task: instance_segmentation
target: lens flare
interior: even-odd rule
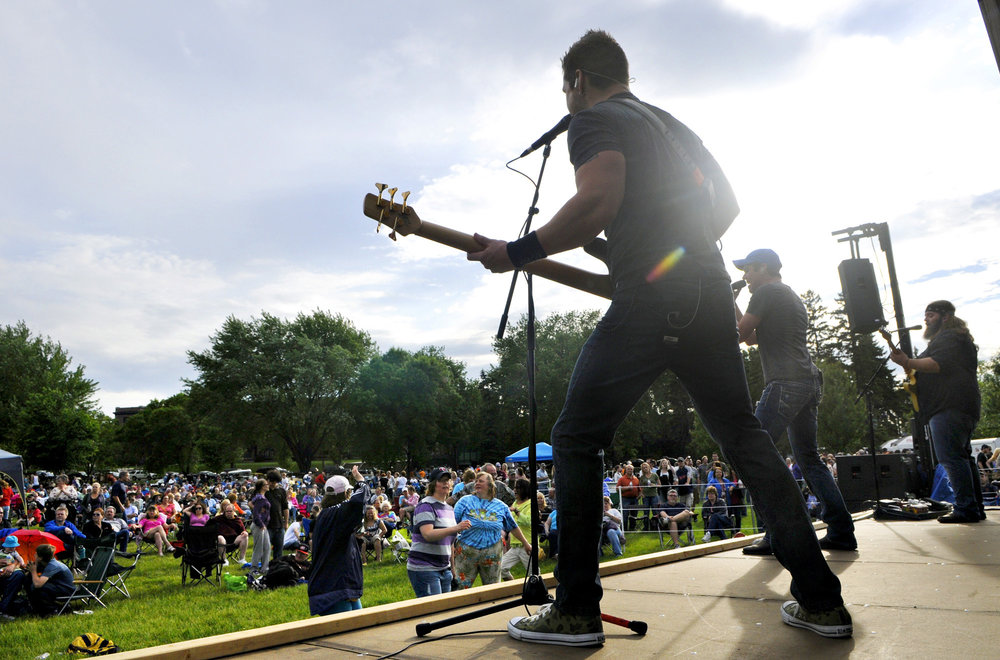
[[[679,261],[685,254],[685,248],[682,246],[675,249],[660,262],[657,265],[645,278],[648,284],[662,277],[674,268]]]

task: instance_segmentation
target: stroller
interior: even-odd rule
[[[182,585],[186,583],[189,573],[193,584],[202,581],[221,586],[221,576],[223,559],[220,557],[216,530],[212,528],[198,527],[188,527],[184,532],[184,546],[181,558]]]

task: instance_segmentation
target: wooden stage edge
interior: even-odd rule
[[[507,582],[417,599],[413,599],[345,613],[319,617],[130,651],[115,656],[124,660],[150,658],[165,660],[196,660],[225,657],[300,642],[307,640],[443,612],[482,603],[521,596],[524,580]],[[728,540],[694,545],[600,564],[600,575],[604,577],[735,549],[749,544],[764,534],[759,534]],[[546,587],[554,588],[557,582],[551,572],[542,576]],[[856,521],[873,516],[872,510],[853,515]],[[817,529],[826,528],[824,523],[818,522],[813,525]]]

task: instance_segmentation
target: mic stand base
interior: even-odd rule
[[[542,579],[539,575],[530,575],[526,581],[522,595],[510,601],[488,606],[475,611],[434,622],[425,622],[416,625],[416,633],[418,637],[422,637],[434,630],[518,607],[532,605],[542,605],[553,602]]]

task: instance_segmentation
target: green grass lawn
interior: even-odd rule
[[[304,619],[310,617],[305,585],[260,592],[231,592],[204,584],[181,586],[181,561],[170,556],[158,557],[155,553],[143,556],[127,584],[133,596],[129,601],[116,592],[106,595],[107,610],[96,604],[76,608],[93,610],[93,615],[68,614],[44,619],[28,616],[0,624],[3,657],[30,659],[42,654],[63,652],[74,637],[86,632],[97,633],[113,641],[124,651]],[[363,605],[369,607],[405,600],[414,597],[404,565],[396,563],[387,550],[381,564],[370,561],[364,571],[365,581]],[[630,533],[624,551],[627,558],[661,550],[656,533]],[[541,562],[541,573],[554,571],[555,561],[548,557]],[[699,521],[695,526],[695,537],[699,543],[704,530]],[[243,571],[232,565],[224,569],[229,573],[242,575]],[[519,565],[512,572],[522,579],[526,571]],[[745,518],[744,532],[752,533]],[[611,559],[609,551],[602,559]]]

